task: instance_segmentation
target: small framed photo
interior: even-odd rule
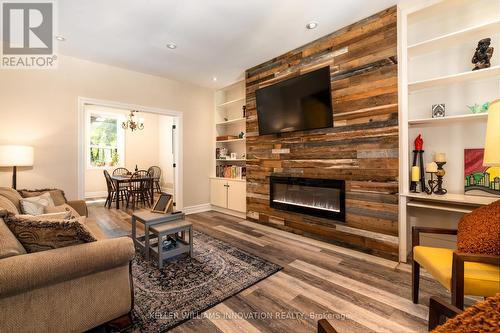
[[[433,104],[432,107],[432,118],[438,118],[445,117],[445,104]]]
[[[152,209],[151,212],[167,214],[168,213],[173,210],[173,196],[170,194],[163,192],[162,192],[159,197],[154,204]]]

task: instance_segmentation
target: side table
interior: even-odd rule
[[[132,238],[135,245],[140,249],[144,251],[145,260],[149,260],[150,250],[150,227],[153,225],[164,223],[172,221],[183,220],[186,218],[184,213],[171,214],[167,214],[155,213],[148,211],[141,211],[133,214],[131,219],[132,225]],[[145,232],[144,236],[138,237],[136,229],[137,225],[137,222],[144,224]]]

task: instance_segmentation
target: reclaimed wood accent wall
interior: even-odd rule
[[[386,10],[250,69],[246,70],[247,146],[247,218],[260,223],[307,236],[363,250],[370,253],[397,260],[398,242],[398,99],[397,72],[397,21],[396,6]],[[325,66],[330,66],[334,117],[334,128],[273,135],[259,136],[255,96],[255,90]],[[346,223],[273,209],[269,205],[269,177],[271,173],[302,177],[346,180]]]

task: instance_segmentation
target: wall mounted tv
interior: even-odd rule
[[[256,101],[259,130],[260,135],[272,134],[332,127],[333,125],[333,114],[330,79],[330,70],[328,66],[320,69],[256,90]]]

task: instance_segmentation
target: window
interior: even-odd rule
[[[115,115],[96,113],[90,113],[88,124],[88,159],[90,167],[118,167],[124,165],[124,132],[121,126],[121,115]]]

